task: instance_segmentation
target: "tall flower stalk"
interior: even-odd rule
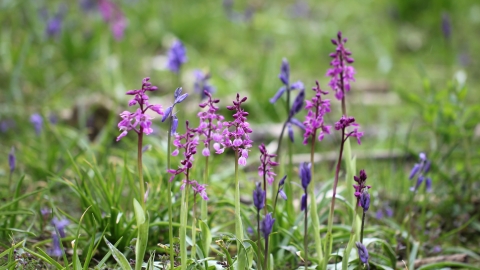
[[[252,141],[249,135],[252,131],[247,120],[248,113],[240,106],[248,99],[245,97],[240,99],[240,96],[237,92],[236,101],[233,101],[233,105],[227,106],[227,109],[235,112],[233,115],[234,120],[229,122],[224,122],[223,125],[224,129],[221,136],[213,138],[215,142],[213,146],[217,154],[223,153],[226,148],[232,148],[235,153],[235,232],[237,239],[237,246],[239,249],[244,238],[243,226],[241,217],[240,200],[240,190],[238,172],[238,165],[245,166],[249,150],[252,146]]]
[[[301,199],[301,211],[304,211],[304,258],[305,268],[308,268],[308,208],[307,210],[308,202],[308,187],[312,179],[311,168],[311,163],[303,163],[300,165],[299,172],[301,182],[304,192]],[[312,204],[316,204],[314,199]]]
[[[207,111],[199,112],[197,115],[200,120],[200,124],[197,131],[202,139],[204,147],[201,154],[205,157],[205,164],[204,175],[202,184],[208,185],[209,167],[209,159],[211,151],[211,142],[216,138],[222,138],[221,131],[222,133],[223,123],[224,117],[216,112],[220,109],[216,105],[221,100],[217,99],[213,99],[211,93],[204,89],[203,94],[209,99],[205,102],[198,105],[201,108],[207,108]],[[201,203],[201,219],[207,222],[208,214],[208,209],[207,200],[203,200]]]
[[[141,210],[137,208],[138,202],[134,200],[134,207],[137,219],[138,233],[136,248],[136,269],[140,270],[142,267],[143,258],[145,253],[148,239],[148,214],[146,211],[146,202],[147,198],[145,192],[145,185],[143,177],[142,164],[142,156],[143,134],[147,135],[153,132],[151,126],[153,118],[147,114],[147,111],[152,111],[160,115],[164,114],[160,105],[153,105],[149,104],[147,92],[157,90],[157,87],[152,85],[148,77],[142,80],[142,88],[138,90],[130,90],[125,94],[135,96],[129,102],[129,106],[139,105],[139,108],[133,113],[125,111],[120,114],[122,118],[118,125],[119,129],[123,132],[117,137],[117,141],[127,135],[129,131],[133,131],[138,134],[137,155],[137,162],[138,174],[140,185],[140,194],[139,198]]]
[[[330,112],[330,101],[327,99],[322,99],[322,95],[329,94],[321,89],[317,80],[316,87],[311,88],[315,93],[311,100],[306,100],[306,105],[305,107],[308,111],[304,122],[305,130],[303,143],[307,145],[310,140],[310,163],[311,165],[309,169],[312,180],[312,185],[307,189],[311,197],[311,204],[310,204],[312,224],[314,231],[315,246],[319,263],[321,263],[324,258],[320,236],[320,227],[316,203],[314,175],[314,162],[315,142],[323,140],[325,134],[329,134],[331,127],[325,124],[324,117],[326,113]]]
[[[173,111],[176,104],[181,103],[189,94],[181,94],[182,88],[180,87],[175,90],[174,95],[174,101],[173,105],[167,108],[161,122],[165,122],[168,118],[167,141],[167,170],[171,168],[171,142],[172,134],[175,134],[178,126],[178,119]],[[168,181],[167,187],[168,191],[168,206],[169,228],[169,246],[170,266],[173,270],[175,261],[174,257],[173,232],[173,226],[172,221],[173,217],[172,202],[172,182]]]
[[[263,189],[266,194],[267,183],[271,185],[272,185],[275,179],[273,177],[277,175],[273,172],[273,167],[278,166],[278,163],[272,160],[277,155],[273,154],[269,154],[266,148],[264,143],[263,143],[259,146],[260,154],[260,165],[258,168],[258,172],[259,176],[263,176]],[[264,200],[265,200],[264,204],[266,205],[267,203],[267,199],[265,195]],[[265,206],[265,216],[267,213],[267,209]]]

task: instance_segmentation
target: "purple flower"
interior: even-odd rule
[[[10,171],[10,173],[13,173],[14,169],[15,171],[16,161],[15,151],[14,147],[12,147],[10,153],[9,151],[8,159]]]
[[[339,121],[335,123],[335,129],[338,130],[344,130],[345,134],[345,136],[344,140],[345,140],[349,137],[353,137],[357,138],[357,142],[360,146],[361,140],[359,139],[363,136],[364,132],[359,132],[358,129],[359,125],[355,122],[355,118],[354,117],[350,117],[342,116]],[[349,132],[350,133],[345,132],[345,129],[351,126],[355,127],[353,131]]]
[[[5,120],[0,121],[0,132],[2,133],[6,133],[9,129],[14,127],[15,126],[15,122],[13,120],[9,119]]]
[[[176,104],[178,104],[182,102],[188,97],[188,93],[182,94],[181,93],[183,89],[181,88],[183,87],[179,87],[175,90],[174,95],[174,104],[168,107],[167,108],[164,113],[161,121],[164,122],[169,116],[170,118],[171,114],[174,119],[171,120],[173,120],[176,118],[174,114],[173,115],[173,110]],[[173,129],[173,122],[172,124],[172,131]],[[178,121],[177,119],[177,123],[178,125]],[[171,132],[174,133],[176,132]]]
[[[214,93],[215,89],[211,84],[210,86],[209,81],[208,81],[211,77],[210,73],[203,73],[203,72],[199,70],[195,70],[194,73],[195,77],[194,88],[194,92],[198,93],[200,94],[202,99],[206,98],[207,96],[205,93],[205,91],[211,94]]]
[[[210,146],[213,139],[214,142],[214,138],[221,138],[224,117],[216,112],[220,109],[214,104],[219,103],[220,99],[213,99],[210,93],[205,90],[204,95],[209,98],[206,102],[199,104],[199,108],[208,108],[207,111],[198,112],[197,116],[199,117],[200,121],[199,127],[197,129],[199,136],[203,137],[204,148],[202,151],[203,156],[210,156]]]
[[[306,193],[302,195],[301,200],[301,211],[303,211],[307,209],[307,193]]]
[[[49,19],[48,19],[46,27],[45,32],[48,37],[54,37],[58,35],[61,31],[62,25],[62,14],[58,13],[56,15]]]
[[[256,187],[253,192],[253,197],[254,205],[258,211],[264,208],[265,204],[266,193],[261,187],[261,183],[257,183]]]
[[[59,238],[56,233],[52,233],[52,243],[53,247],[47,251],[50,256],[56,257],[58,257],[62,256],[63,252],[60,245],[60,241]]]
[[[157,87],[152,85],[149,81],[149,77],[143,79],[142,84],[142,88],[138,90],[130,90],[125,93],[128,95],[134,95],[133,99],[129,101],[129,106],[137,105],[140,107],[133,113],[126,111],[122,112],[120,115],[122,118],[117,127],[123,132],[118,136],[116,140],[118,141],[122,138],[127,135],[128,131],[133,130],[138,134],[144,134],[148,135],[154,131],[151,127],[153,117],[146,114],[148,110],[154,111],[156,113],[160,115],[164,115],[161,105],[150,105],[148,101],[150,99],[146,93],[148,91],[153,91],[157,90]]]
[[[179,166],[177,170],[171,169],[166,170],[172,175],[169,181],[172,181],[175,176],[182,173],[186,175],[188,174],[188,171],[193,165],[194,156],[197,152],[198,141],[198,137],[195,132],[197,132],[195,128],[190,128],[188,120],[186,122],[186,132],[183,134],[175,134],[175,138],[173,144],[176,148],[172,153],[173,157],[174,156],[178,155],[180,149],[184,149],[184,159],[182,159]]]
[[[173,44],[168,53],[168,57],[167,68],[171,71],[178,74],[182,65],[183,64],[187,62],[186,51],[186,50],[183,44],[180,40],[176,40]]]
[[[330,54],[330,57],[334,59],[330,63],[331,68],[327,71],[326,76],[331,77],[331,79],[328,85],[335,91],[335,96],[338,100],[342,100],[346,92],[350,91],[350,81],[355,81],[354,75],[356,70],[351,66],[347,65],[354,62],[353,58],[350,58],[351,52],[344,47],[345,43],[347,42],[347,38],[342,39],[342,33],[338,32],[337,36],[337,40],[332,39],[332,43],[337,46],[335,52]]]
[[[30,121],[34,127],[37,137],[41,133],[43,126],[43,119],[41,115],[37,113],[33,114],[32,114],[30,118]]]
[[[322,101],[322,96],[329,93],[324,91],[320,88],[318,81],[316,81],[316,87],[311,88],[315,92],[315,96],[310,100],[306,100],[306,105],[305,107],[308,111],[304,122],[303,123],[305,127],[304,139],[303,144],[307,144],[310,137],[314,140],[316,135],[319,128],[318,138],[319,141],[323,140],[325,134],[330,134],[331,126],[325,125],[324,121],[324,117],[326,113],[330,112],[330,101],[327,99]]]
[[[427,158],[425,153],[421,153],[419,154],[420,162],[415,164],[411,171],[409,175],[409,180],[411,180],[415,177],[417,177],[416,185],[415,186],[410,188],[410,190],[416,192],[421,185],[424,181],[425,179],[425,186],[427,191],[431,193],[432,187],[432,181],[430,177],[426,177],[427,173],[430,171],[431,163]]]
[[[271,184],[274,182],[274,176],[277,176],[276,175],[273,171],[273,167],[278,166],[278,165],[279,164],[271,159],[277,156],[274,154],[269,154],[264,144],[263,143],[259,146],[260,154],[260,165],[258,168],[258,172],[259,176],[265,176],[268,183]]]
[[[65,231],[65,227],[70,224],[69,220],[65,218],[59,219],[57,217],[53,217],[52,221],[51,219],[51,224],[57,229],[61,238],[63,238],[66,236]]]
[[[181,190],[183,190],[185,186],[185,184],[189,184],[191,185],[194,192],[194,194],[199,194],[205,201],[209,200],[208,196],[206,192],[206,184],[200,184],[196,181],[194,180],[186,182],[186,180],[184,180],[184,182],[181,187]]]
[[[124,31],[126,27],[126,20],[124,15],[120,8],[111,0],[98,0],[98,7],[101,14],[103,18],[110,26],[112,33],[114,37],[117,41],[121,40],[123,37]]]
[[[287,196],[283,189],[284,187],[285,181],[287,177],[287,175],[286,175],[279,181],[278,188],[278,196],[279,194],[281,198],[282,197],[285,200],[287,200]]]
[[[305,162],[301,164],[300,163],[299,174],[300,176],[303,189],[306,191],[308,186],[311,181],[311,163],[307,163]]]
[[[360,206],[363,208],[364,212],[367,212],[369,208],[370,204],[370,196],[368,192],[368,189],[364,189],[360,197]]]
[[[369,256],[368,251],[364,245],[360,242],[356,242],[356,248],[357,246],[360,261],[365,264],[369,264],[368,263]]]
[[[268,213],[265,217],[263,221],[261,223],[261,232],[262,232],[265,239],[267,239],[270,234],[271,234],[274,222],[276,221],[274,220],[276,219],[272,218],[272,213]]]
[[[304,88],[303,83],[299,81],[290,85],[289,77],[290,75],[290,69],[288,61],[284,58],[282,61],[280,75],[279,73],[279,78],[283,84],[283,86],[279,88],[279,89],[275,95],[270,100],[271,103],[275,103],[283,94],[285,91],[289,91],[298,89],[302,89]]]
[[[360,199],[361,201],[361,197],[364,191],[369,191],[367,190],[371,188],[371,186],[366,185],[366,182],[367,176],[364,170],[360,170],[359,177],[355,176],[354,175],[354,180],[357,184],[356,186],[354,183],[353,187],[355,188],[355,192],[354,194],[357,199],[357,205],[361,206]]]
[[[220,136],[211,136],[215,142],[213,146],[217,154],[223,153],[224,149],[230,147],[239,154],[238,164],[244,166],[245,166],[249,150],[252,146],[252,141],[249,134],[253,132],[252,131],[247,120],[248,113],[240,105],[247,100],[247,97],[240,99],[240,96],[237,92],[236,101],[232,101],[234,105],[227,106],[228,110],[236,112],[233,115],[234,120],[229,122],[223,122],[223,130]]]
[[[443,13],[442,16],[442,21],[441,26],[443,34],[445,38],[445,39],[449,40],[451,36],[451,24],[450,17],[448,13]]]
[[[289,113],[289,116],[286,123],[289,137],[292,143],[294,140],[293,125],[297,126],[299,128],[304,131],[305,131],[305,127],[303,123],[297,119],[293,117],[296,114],[303,109],[304,102],[305,98],[305,92],[302,88],[294,101]]]

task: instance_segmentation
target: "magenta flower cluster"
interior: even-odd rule
[[[274,176],[277,176],[276,175],[273,171],[273,167],[277,166],[280,164],[276,162],[271,159],[277,156],[274,154],[269,154],[263,142],[259,147],[260,153],[260,165],[258,168],[258,172],[259,176],[263,176],[265,175],[267,182],[271,185],[274,181]]]
[[[210,156],[210,148],[211,142],[215,137],[218,142],[222,137],[222,133],[223,123],[224,117],[216,112],[220,109],[215,104],[219,103],[219,99],[212,99],[211,93],[204,89],[204,95],[208,97],[208,99],[206,102],[199,104],[199,108],[207,108],[207,111],[198,112],[197,116],[199,117],[200,121],[199,127],[197,129],[197,133],[203,138],[204,148],[202,151],[202,156]]]
[[[371,186],[367,185],[366,184],[367,175],[364,170],[360,170],[359,176],[354,176],[354,181],[358,184],[354,184],[353,186],[355,190],[355,192],[354,194],[357,199],[357,205],[361,206],[360,202],[363,193],[369,191],[367,190],[371,188]]]
[[[138,134],[143,134],[143,133],[147,135],[153,132],[151,126],[153,117],[147,114],[147,111],[150,110],[155,112],[160,115],[163,115],[162,106],[160,105],[152,105],[148,103],[149,98],[146,91],[154,91],[158,89],[157,87],[148,82],[150,78],[143,78],[142,84],[142,88],[138,90],[130,90],[125,93],[128,95],[133,95],[134,97],[129,102],[129,106],[139,105],[139,108],[134,112],[125,111],[120,114],[122,118],[118,125],[119,130],[120,129],[121,133],[116,140],[118,141],[122,138],[128,134],[128,131],[133,130]]]
[[[335,123],[335,129],[338,130],[344,130],[348,127],[351,126],[355,126],[354,130],[346,134],[344,139],[346,140],[349,137],[353,137],[357,138],[358,145],[359,144],[361,144],[361,140],[359,139],[363,136],[364,132],[359,132],[358,129],[359,125],[355,122],[355,118],[354,117],[350,117],[342,116],[339,121]]]
[[[184,173],[187,177],[188,171],[193,165],[194,156],[197,152],[197,147],[199,143],[195,128],[190,128],[188,120],[186,122],[186,131],[184,134],[180,134],[176,133],[174,138],[173,145],[177,148],[172,152],[172,156],[176,156],[180,153],[180,149],[184,149],[184,159],[181,160],[179,168],[175,170],[173,169],[168,169],[167,171],[172,174],[170,181],[172,181],[175,176],[179,174]]]
[[[318,81],[316,81],[316,87],[311,88],[315,92],[315,96],[313,96],[311,100],[306,100],[306,104],[305,108],[308,112],[303,123],[305,127],[304,139],[303,144],[307,144],[310,137],[315,136],[317,130],[319,130],[318,138],[319,142],[323,140],[325,133],[330,134],[331,125],[325,125],[324,121],[324,117],[326,113],[330,112],[330,100],[326,99],[322,101],[322,96],[329,93],[324,91],[320,88]]]
[[[190,181],[184,180],[180,188],[182,191],[186,186],[188,183],[192,188],[194,192],[194,194],[198,194],[199,195],[205,200],[209,200],[208,196],[206,192],[206,184],[200,184],[195,180]]]
[[[335,96],[338,100],[342,100],[345,94],[344,91],[350,91],[350,81],[355,81],[354,74],[355,76],[355,69],[351,66],[347,65],[354,62],[354,59],[350,57],[351,52],[343,47],[347,41],[346,37],[342,39],[342,33],[338,32],[337,36],[337,40],[332,39],[332,43],[337,46],[335,52],[330,54],[330,57],[334,59],[330,63],[331,68],[327,71],[326,76],[331,77],[331,79],[328,85],[335,91]]]
[[[217,154],[223,153],[225,149],[230,147],[239,154],[238,164],[244,166],[246,165],[246,160],[248,157],[249,148],[252,148],[252,141],[249,135],[252,131],[247,120],[248,113],[241,108],[241,104],[247,100],[247,97],[240,99],[240,96],[237,92],[236,101],[233,101],[233,106],[227,106],[227,110],[236,111],[233,115],[234,120],[229,122],[223,122],[224,129],[222,132],[221,136],[212,136],[215,142],[213,146]]]

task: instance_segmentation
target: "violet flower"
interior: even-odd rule
[[[126,26],[126,19],[121,9],[113,1],[109,0],[98,0],[98,7],[101,14],[103,18],[110,26],[112,33],[114,37],[117,41],[122,40]]]
[[[13,173],[14,169],[15,171],[16,161],[15,150],[13,146],[12,147],[10,153],[9,151],[8,159],[10,171],[10,173]]]
[[[290,110],[288,118],[286,123],[287,127],[288,135],[292,143],[294,140],[293,126],[297,126],[299,128],[303,131],[305,131],[305,126],[302,122],[295,118],[294,117],[295,115],[303,109],[305,97],[305,91],[302,86],[302,88],[294,101]]]
[[[266,193],[261,187],[261,183],[257,183],[256,187],[253,192],[253,197],[254,205],[258,211],[264,208],[265,207],[265,203]]]
[[[288,61],[284,58],[282,61],[281,70],[279,76],[278,76],[284,86],[281,87],[274,96],[270,100],[271,103],[275,103],[283,94],[285,91],[289,91],[299,89],[303,89],[303,82],[299,81],[290,85],[290,69]]]
[[[199,117],[200,121],[199,127],[197,129],[198,134],[203,138],[204,148],[202,151],[202,156],[210,156],[210,149],[211,141],[215,138],[221,138],[224,117],[216,112],[220,109],[214,104],[219,103],[220,99],[212,99],[211,93],[206,90],[205,89],[204,94],[209,99],[206,102],[199,104],[199,108],[208,108],[207,111],[200,112],[196,115]]]
[[[178,74],[182,65],[183,64],[187,62],[186,51],[186,50],[183,44],[180,40],[176,40],[172,45],[168,53],[168,57],[167,68],[171,71]]]
[[[133,99],[129,101],[129,106],[137,105],[138,103],[139,107],[134,113],[127,111],[122,112],[120,115],[122,118],[117,127],[123,132],[117,137],[116,141],[118,141],[122,138],[126,136],[130,130],[134,131],[138,134],[144,134],[148,135],[154,131],[151,127],[153,117],[146,114],[148,110],[153,111],[160,115],[164,115],[161,105],[152,105],[148,103],[149,98],[146,92],[149,91],[154,91],[158,89],[158,88],[147,81],[151,78],[147,77],[142,80],[142,88],[138,90],[130,90],[125,93],[128,95],[134,95]]]
[[[195,195],[198,194],[206,201],[209,200],[208,196],[206,192],[206,184],[200,184],[195,180],[188,181],[184,179],[180,188],[183,191],[187,184],[191,185]]]
[[[182,87],[179,87],[175,90],[174,95],[174,101],[173,105],[169,106],[165,111],[161,121],[164,122],[168,117],[172,115],[173,119],[172,125],[172,132],[170,133],[174,134],[175,133],[173,130],[177,131],[176,130],[176,129],[178,125],[178,120],[173,112],[173,110],[176,104],[178,104],[182,102],[188,97],[188,93],[182,94]],[[176,124],[175,122],[176,119]],[[175,129],[174,128],[175,125]]]
[[[50,256],[57,257],[61,257],[63,253],[63,252],[60,245],[60,240],[57,234],[56,233],[52,233],[52,243],[53,247],[47,251]]]
[[[330,112],[330,100],[326,99],[322,101],[322,96],[329,93],[324,91],[320,88],[318,81],[316,81],[316,87],[311,88],[315,92],[315,96],[310,100],[306,100],[306,105],[305,107],[308,111],[304,122],[305,130],[303,144],[308,144],[308,140],[311,136],[313,140],[317,139],[322,142],[325,134],[330,134],[331,126],[325,125],[324,121],[324,117],[326,113]],[[317,130],[319,130],[317,138],[313,138],[316,134]]]
[[[304,194],[302,195],[301,202],[301,211],[306,211],[307,207],[307,201],[308,193],[307,188],[311,181],[311,163],[307,163],[305,162],[301,164],[300,163],[299,174],[301,181],[302,186],[304,190]]]
[[[351,66],[347,65],[354,62],[354,60],[351,56],[351,52],[343,47],[347,41],[346,37],[342,39],[342,33],[338,32],[337,36],[337,40],[332,39],[332,43],[337,46],[335,52],[330,54],[330,57],[334,59],[330,63],[331,68],[327,71],[326,76],[331,77],[331,79],[328,85],[335,91],[335,96],[338,100],[342,100],[345,94],[343,91],[350,92],[350,81],[355,81],[354,75],[356,70]]]
[[[261,226],[261,230],[265,239],[267,239],[270,234],[271,234],[275,220],[276,219],[272,218],[272,213],[268,213],[262,222]]]
[[[446,40],[449,40],[451,36],[452,29],[451,28],[451,22],[449,14],[445,12],[445,13],[442,14],[442,22],[441,24],[442,32]]]
[[[43,126],[43,119],[41,115],[37,113],[31,114],[30,121],[34,127],[35,131],[37,136],[39,136],[42,130]]]
[[[357,242],[355,243],[358,250],[359,257],[360,261],[364,264],[367,264],[367,268],[369,269],[368,261],[369,257],[368,251],[366,247],[360,242]]]
[[[49,37],[54,37],[58,35],[61,32],[63,15],[64,15],[65,11],[65,6],[61,6],[55,15],[47,20],[45,31],[46,36]]]
[[[359,132],[358,129],[359,125],[355,122],[355,118],[354,117],[350,117],[342,116],[339,121],[335,123],[335,129],[338,130],[343,130],[345,134],[343,140],[345,140],[349,137],[353,137],[357,138],[357,142],[360,146],[361,141],[360,139],[364,134],[363,132]],[[353,131],[346,133],[346,128],[351,126],[355,127]]]
[[[194,88],[194,92],[198,93],[201,95],[201,99],[203,99],[207,97],[205,93],[205,91],[211,94],[215,93],[215,89],[211,84],[210,86],[209,80],[211,77],[210,73],[204,73],[200,70],[195,70],[194,73],[195,77]]]
[[[258,172],[259,176],[265,176],[265,178],[270,186],[274,181],[274,176],[277,176],[276,175],[273,171],[273,167],[280,165],[272,159],[277,156],[274,154],[269,154],[266,148],[264,143],[263,143],[259,146],[260,154],[260,165],[258,168]]]
[[[176,156],[179,154],[179,150],[182,149],[184,150],[183,156],[184,156],[180,163],[181,165],[176,169],[169,169],[166,171],[172,174],[170,181],[172,181],[175,176],[182,173],[186,175],[188,174],[188,171],[193,165],[194,156],[197,152],[198,141],[198,137],[196,134],[196,129],[188,127],[190,122],[186,121],[186,130],[185,134],[175,134],[175,138],[173,144],[176,148],[171,154],[172,156]]]
[[[284,189],[285,179],[286,181],[287,175],[285,175],[279,182],[278,186],[278,190],[277,194],[285,200],[287,200],[287,196],[283,189]]]
[[[70,222],[69,220],[65,218],[59,219],[57,217],[53,217],[52,221],[51,219],[51,224],[57,229],[61,238],[63,238],[66,236],[65,231],[65,227],[70,224]]]
[[[432,182],[431,178],[426,176],[430,169],[431,163],[427,158],[425,153],[421,153],[419,154],[420,162],[415,164],[411,171],[409,176],[409,180],[413,179],[416,175],[417,177],[416,186],[410,188],[411,191],[416,192],[424,181],[425,181],[425,186],[427,191],[430,192],[432,188],[431,189]]]
[[[360,199],[363,192],[366,191],[372,187],[368,185],[366,185],[366,182],[367,176],[364,170],[360,170],[359,177],[355,176],[354,175],[354,180],[357,184],[356,186],[354,183],[353,187],[355,188],[355,192],[354,194],[357,199],[357,205],[360,206]]]
[[[227,109],[236,112],[233,115],[234,120],[229,122],[224,122],[223,125],[224,129],[221,136],[214,136],[213,138],[215,142],[213,146],[217,154],[223,153],[225,149],[230,147],[239,154],[238,164],[244,166],[246,165],[246,160],[248,157],[249,148],[253,147],[252,146],[252,141],[249,136],[252,131],[248,122],[247,121],[247,117],[249,113],[245,111],[241,108],[241,104],[247,100],[247,97],[240,99],[240,95],[237,93],[236,97],[236,101],[233,101],[234,106],[227,106]],[[232,131],[228,130],[232,128]]]
[[[360,205],[363,209],[363,211],[364,213],[368,211],[370,204],[370,196],[368,192],[368,189],[364,189],[362,193],[359,200],[360,204]]]

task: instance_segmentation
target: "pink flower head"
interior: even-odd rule
[[[328,85],[335,91],[335,96],[338,100],[342,100],[346,92],[350,91],[350,81],[355,81],[354,74],[355,76],[355,69],[351,66],[347,66],[355,61],[351,56],[351,52],[344,47],[344,46],[347,41],[346,37],[342,39],[342,33],[338,32],[336,40],[332,38],[332,43],[337,46],[335,52],[330,54],[330,57],[334,59],[330,63],[331,68],[327,71],[326,76],[331,77],[331,79]]]
[[[324,138],[324,134],[330,134],[331,126],[325,125],[324,120],[324,115],[330,111],[330,102],[328,99],[322,100],[322,96],[329,93],[324,91],[320,88],[318,81],[316,81],[316,87],[311,88],[315,92],[315,96],[313,96],[311,100],[306,100],[306,105],[305,107],[308,111],[304,122],[303,123],[305,127],[304,139],[303,143],[307,144],[310,137],[316,136],[318,130],[319,130],[317,138],[312,138],[313,140],[317,139],[321,142]]]
[[[161,105],[151,105],[147,102],[149,98],[145,91],[153,91],[157,90],[157,87],[148,82],[149,78],[148,77],[143,79],[142,85],[142,89],[136,90],[131,90],[127,91],[126,95],[132,95],[135,97],[129,101],[129,106],[140,105],[134,113],[127,111],[122,112],[120,115],[122,119],[118,125],[119,130],[120,128],[121,134],[117,138],[117,142],[122,138],[128,134],[128,131],[133,130],[138,134],[144,134],[149,135],[154,131],[151,127],[153,117],[147,114],[147,111],[150,110],[160,115],[163,115],[163,113]]]
[[[169,169],[166,171],[172,174],[170,181],[172,181],[175,176],[182,173],[186,175],[188,174],[188,171],[193,165],[194,156],[197,152],[198,138],[196,134],[196,129],[188,127],[190,122],[186,121],[186,130],[185,134],[180,134],[176,133],[174,138],[173,145],[177,148],[173,151],[172,155],[179,155],[180,149],[184,149],[183,150],[184,159],[182,159],[178,168],[178,169]]]
[[[246,160],[248,157],[249,150],[252,146],[252,141],[249,136],[252,131],[247,120],[248,112],[246,112],[241,108],[241,104],[247,100],[247,97],[240,99],[240,96],[237,92],[236,101],[233,101],[233,106],[227,106],[227,110],[236,111],[233,115],[234,120],[229,122],[223,122],[222,125],[223,131],[221,132],[221,136],[214,136],[214,148],[217,154],[223,153],[224,149],[230,147],[239,154],[238,164],[244,166],[246,165]]]
[[[219,103],[219,99],[212,99],[211,93],[205,90],[204,93],[208,98],[206,102],[199,104],[199,108],[207,108],[207,111],[203,111],[198,113],[197,115],[200,119],[200,123],[197,131],[200,137],[203,137],[203,142],[205,147],[201,154],[204,156],[210,156],[210,147],[211,141],[218,142],[222,140],[222,134],[223,123],[224,117],[216,112],[220,109],[214,104]],[[217,154],[222,153],[224,150],[218,151],[220,146],[219,143],[215,149]]]
[[[265,176],[266,179],[269,184],[272,184],[274,181],[274,176],[277,176],[276,175],[273,171],[272,167],[279,166],[277,165],[279,164],[271,159],[277,156],[274,154],[269,154],[264,144],[263,143],[259,146],[260,154],[261,152],[260,159],[260,165],[258,168],[258,172],[259,176]]]
[[[350,126],[354,126],[355,128],[352,132],[346,133],[345,134],[345,140],[349,137],[353,137],[357,138],[357,139],[358,144],[361,144],[361,140],[359,139],[363,136],[364,132],[359,132],[358,129],[359,125],[355,122],[355,118],[354,117],[350,117],[342,116],[340,120],[339,121],[335,123],[335,129],[338,130],[344,130],[348,127]]]

